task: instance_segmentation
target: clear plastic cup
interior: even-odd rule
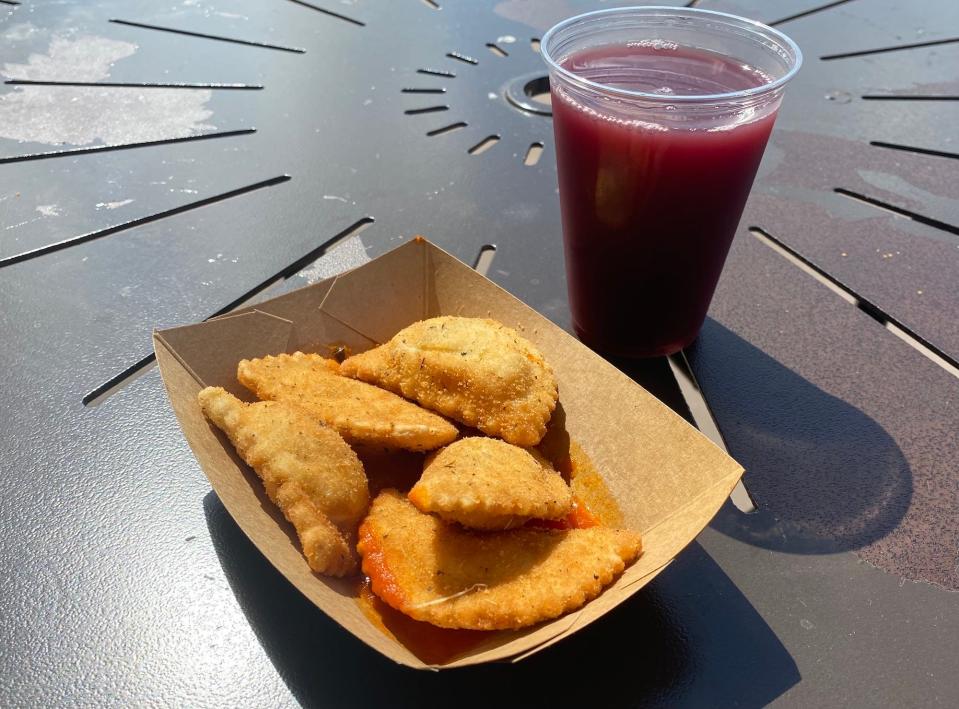
[[[582,340],[599,351],[626,356],[657,356],[676,352],[692,342],[701,327],[750,190],[787,83],[799,69],[802,54],[794,42],[776,30],[747,19],[712,11],[662,7],[633,7],[592,12],[560,22],[542,37],[541,50],[549,68],[569,295],[574,328]]]

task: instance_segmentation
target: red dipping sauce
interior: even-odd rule
[[[757,69],[723,55],[664,42],[627,42],[583,49],[564,58],[559,65],[581,78],[612,88],[654,94],[656,98],[635,101],[614,95],[597,96],[552,79],[552,101],[569,293],[574,328],[583,341],[600,351],[629,356],[657,356],[678,351],[694,340],[703,322],[773,124],[780,98],[712,109],[677,98],[739,92],[769,84],[770,78]],[[657,97],[677,96],[676,105]]]

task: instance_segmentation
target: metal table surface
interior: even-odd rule
[[[393,665],[350,637],[302,598],[249,543],[212,492],[177,428],[149,353],[151,329],[208,318],[355,266],[422,232],[564,327],[568,325],[550,118],[514,108],[503,92],[517,78],[543,75],[536,39],[556,20],[597,4],[584,2],[425,0],[2,1],[0,9],[0,293],[3,494],[0,498],[0,703],[7,705],[406,705],[507,703],[700,706],[959,705],[959,515],[959,325],[959,194],[956,102],[959,98],[959,4],[946,0],[902,4],[893,0],[704,0],[695,4],[770,21],[800,42],[807,62],[789,91],[702,335],[681,359],[615,363],[726,445],[747,470],[744,482],[756,510],[729,502],[694,544],[633,600],[560,645],[522,662],[425,675]]]

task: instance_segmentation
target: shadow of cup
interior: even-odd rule
[[[898,445],[877,422],[850,404],[829,394],[787,368],[712,319],[708,319],[698,340],[686,353],[731,452],[746,469],[743,481],[758,510],[745,516],[727,504],[710,525],[735,538],[767,549],[802,554],[832,553],[858,549],[883,538],[896,528],[908,509],[912,495],[912,473]]]

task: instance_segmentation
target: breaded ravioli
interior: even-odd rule
[[[522,628],[579,608],[609,585],[641,552],[640,536],[635,532],[598,527],[557,531],[528,528],[482,533],[447,524],[435,516],[422,513],[400,493],[388,489],[375,498],[369,514],[360,527],[358,549],[363,559],[361,568],[370,579],[373,592],[392,607],[417,620],[428,622],[441,627],[485,630]]]
[[[432,512],[445,519],[476,529],[501,530],[519,526],[531,518],[555,520],[564,517],[572,510],[573,500],[571,491],[561,476],[544,460],[539,460],[526,450],[494,438],[470,437],[455,442],[436,453],[427,460],[421,477],[408,494],[410,501],[423,512]]]
[[[557,401],[558,391],[553,371],[536,347],[513,330],[493,320],[446,316],[417,322],[400,331],[386,344],[349,358],[341,365],[341,374],[376,384],[418,402],[426,407],[516,445],[533,446],[541,440]]]
[[[369,501],[368,485],[362,465],[353,450],[334,430],[323,425],[308,413],[294,405],[281,402],[244,403],[221,388],[208,387],[199,392],[198,401],[206,417],[226,434],[240,455],[259,475],[269,496],[294,526],[309,564],[315,572],[342,577],[356,570],[356,559],[347,540],[367,508]]]
[[[453,441],[459,433],[452,423],[438,415],[383,389],[338,374],[339,364],[318,355],[297,352],[240,361],[237,374],[239,381],[259,398],[294,403],[308,410],[323,422],[337,430],[349,443],[415,451],[432,450]]]

